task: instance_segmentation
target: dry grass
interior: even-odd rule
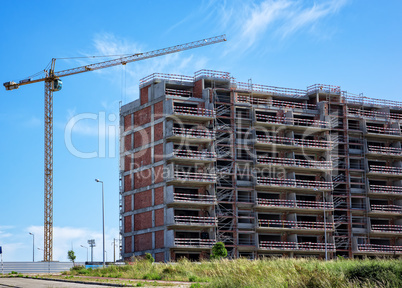
[[[171,264],[152,264],[146,260],[136,261],[133,265],[117,266],[111,266],[104,269],[83,269],[69,272],[69,274],[132,279],[167,280],[200,282],[202,287],[220,287],[224,288],[243,287],[326,287],[402,287],[402,262],[398,260],[387,259],[365,260],[333,260],[328,262],[311,259],[284,259],[256,260],[251,261],[246,259],[205,261],[200,263],[195,263],[184,260]]]

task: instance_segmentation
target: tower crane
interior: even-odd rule
[[[222,35],[170,47],[143,53],[139,53],[110,60],[69,69],[55,72],[55,66],[56,58],[52,59],[50,68],[44,71],[45,77],[23,79],[18,82],[10,81],[3,84],[7,90],[12,90],[17,89],[21,86],[40,82],[44,82],[45,86],[44,131],[44,206],[44,262],[52,261],[53,243],[53,93],[62,89],[62,82],[60,78],[68,76],[106,68],[138,61],[187,50],[214,44],[226,41],[226,35]]]

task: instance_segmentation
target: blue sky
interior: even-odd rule
[[[230,72],[238,81],[284,87],[304,89],[308,86],[317,83],[340,85],[342,89],[374,98],[401,100],[402,82],[402,36],[402,2],[397,0],[379,1],[344,0],[300,1],[295,0],[273,1],[112,1],[39,1],[3,1],[0,22],[0,82],[22,79],[44,69],[51,59],[99,55],[109,55],[144,52],[226,33],[228,42],[118,67],[63,78],[63,90],[54,94],[54,260],[67,261],[67,251],[73,246],[79,262],[86,260],[86,250],[79,245],[86,245],[87,239],[97,239],[93,258],[101,260],[101,185],[93,180],[98,177],[105,182],[106,246],[109,261],[113,255],[111,241],[118,237],[119,221],[119,192],[118,125],[118,104],[138,99],[138,80],[154,72],[190,75],[201,68]],[[0,146],[0,243],[5,261],[32,261],[32,238],[28,233],[35,232],[35,246],[43,248],[43,83],[36,83],[11,91],[0,90],[0,125],[1,129]],[[99,61],[104,58],[90,59],[57,59],[56,71]],[[36,260],[43,260],[42,251],[36,250]],[[72,123],[81,117],[93,118]],[[95,151],[95,156],[87,154]]]

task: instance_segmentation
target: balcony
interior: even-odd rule
[[[283,167],[281,166],[291,167],[294,169],[299,169],[306,170],[304,169],[315,170],[328,170],[332,169],[332,162],[330,161],[319,161],[311,160],[297,159],[285,158],[281,158],[262,156],[258,156],[257,159],[257,164],[263,165],[278,166]]]
[[[325,252],[325,249],[330,252],[335,252],[335,245],[332,243],[320,243],[304,242],[300,243],[294,242],[290,242],[268,241],[261,241],[259,245],[259,249],[268,250],[290,251],[317,252]]]
[[[397,186],[393,186],[375,185],[370,185],[369,192],[367,193],[372,194],[382,194],[380,195],[390,194],[402,196],[402,187]]]
[[[386,176],[393,176],[398,177],[402,176],[402,168],[400,167],[382,166],[370,165],[369,168],[369,173],[372,174],[377,175],[381,175],[386,174]]]
[[[379,244],[357,244],[357,252],[373,253],[378,254],[401,254],[402,252],[402,246],[379,245],[377,245]]]
[[[257,135],[257,144],[263,145],[276,146],[284,148],[290,148],[292,149],[296,147],[299,148],[313,150],[330,150],[332,145],[332,141],[321,140],[317,140],[299,139],[283,137],[266,135]]]
[[[393,205],[371,205],[371,209],[370,213],[373,214],[382,214],[380,215],[389,214],[393,215],[396,214],[402,214],[402,208],[401,206]]]
[[[384,235],[393,234],[398,234],[402,233],[402,226],[400,225],[384,225],[372,224],[370,233],[373,234],[380,234]]]
[[[278,220],[258,219],[258,225],[257,229],[266,230],[289,230],[294,231],[292,230],[307,231],[316,231],[333,230],[334,228],[333,223],[325,222],[320,222],[300,221]]]
[[[215,132],[211,130],[205,129],[192,129],[180,127],[172,127],[171,132],[171,134],[169,138],[172,139],[185,140],[193,142],[210,142],[214,139],[215,135]]]
[[[199,162],[210,162],[215,160],[216,158],[216,153],[207,151],[187,150],[175,149],[173,151],[173,157],[174,159],[183,160],[190,162],[196,161]]]
[[[387,147],[376,146],[372,145],[368,145],[368,154],[380,154],[381,156],[385,155],[398,156],[402,156],[402,150],[401,148]]]
[[[303,189],[317,191],[328,190],[332,190],[333,186],[332,182],[322,181],[299,180],[295,179],[267,178],[269,177],[257,177],[257,186],[264,187],[271,186],[276,187],[280,187],[286,189]]]
[[[324,210],[333,210],[334,206],[333,202],[323,202],[313,201],[291,200],[273,199],[269,199],[257,198],[256,208],[268,208],[271,210],[285,210],[290,211],[307,210],[305,209],[312,210],[320,211]]]
[[[165,91],[165,95],[168,96],[173,97],[188,98],[192,97],[192,92],[188,90],[184,90],[172,89],[166,88]],[[185,80],[190,81],[191,78]],[[191,81],[192,83],[192,80]]]
[[[174,192],[172,196],[172,194],[168,194],[166,198],[167,198],[166,201],[169,206],[192,207],[202,207],[214,205],[216,202],[216,197],[217,196],[213,195],[191,194],[177,193]]]
[[[217,225],[217,218],[215,217],[210,217],[190,216],[174,216],[174,220],[173,223],[169,224],[169,226],[186,226],[186,228],[191,228],[191,227],[195,228],[214,227]]]
[[[212,248],[212,246],[216,243],[216,239],[209,239],[189,238],[175,238],[174,241],[174,246],[178,248],[192,248],[199,249],[199,248],[203,249],[208,248],[206,249]]]
[[[215,174],[207,173],[191,172],[174,170],[173,177],[168,180],[168,182],[188,183],[191,184],[211,184],[215,183],[217,178]]]
[[[317,109],[316,105],[297,102],[285,101],[271,99],[259,98],[242,95],[237,95],[236,102],[241,103],[248,103],[254,105],[261,105],[274,107],[283,108],[299,109],[304,110],[317,110]]]
[[[401,132],[399,129],[395,128],[378,127],[374,126],[367,125],[366,128],[367,133],[371,135],[372,136],[386,137],[388,138],[399,137],[401,136]]]
[[[274,116],[256,113],[256,121],[263,125],[272,126],[280,126],[284,125],[288,126],[294,130],[301,130],[299,129],[305,130],[306,128],[319,130],[328,129],[328,122],[324,121],[308,119],[292,118],[288,118],[284,117]]]
[[[178,117],[186,119],[203,120],[210,120],[214,118],[215,116],[215,111],[213,110],[203,108],[193,107],[174,106],[173,109],[173,115],[177,116]]]

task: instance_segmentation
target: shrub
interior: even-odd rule
[[[152,280],[160,280],[163,278],[156,272],[152,272],[145,274],[143,278],[143,279]]]
[[[217,242],[212,248],[212,255],[209,257],[212,259],[219,259],[223,258],[227,256],[227,250],[223,242]]]
[[[146,253],[145,255],[145,259],[151,262],[152,264],[155,260],[150,253]]]

